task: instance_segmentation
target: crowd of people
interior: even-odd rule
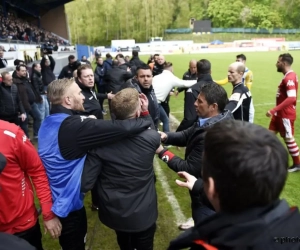
[[[68,45],[66,41],[53,34],[50,32],[40,28],[24,20],[17,17],[13,14],[9,12],[6,18],[2,12],[0,12],[0,39],[6,40],[5,39],[25,41],[39,44],[48,42],[54,44]]]
[[[119,53],[114,59],[109,53],[105,58],[97,57],[95,70],[85,55],[79,60],[70,55],[67,64],[62,70],[57,80],[53,73],[55,62],[51,55],[43,55],[42,62],[33,64],[30,74],[23,62],[19,61],[14,73],[3,72],[0,87],[0,140],[7,143],[0,143],[0,204],[0,238],[7,243],[7,249],[14,249],[13,244],[23,245],[20,249],[43,249],[37,209],[34,204],[33,188],[40,203],[44,226],[53,238],[58,238],[61,248],[65,250],[85,250],[87,219],[84,203],[85,193],[92,191],[92,210],[98,211],[99,220],[105,225],[115,231],[118,244],[121,250],[152,250],[158,215],[156,180],[153,165],[155,154],[184,180],[175,180],[178,185],[189,189],[191,200],[191,219],[180,227],[188,230],[170,243],[168,249],[283,249],[300,249],[290,237],[297,237],[300,227],[300,215],[297,208],[290,208],[285,200],[279,198],[284,187],[288,172],[300,171],[299,149],[294,137],[298,83],[297,76],[292,70],[293,58],[289,53],[279,55],[276,65],[278,71],[284,75],[279,87],[274,108],[266,111],[266,116],[271,118],[269,130],[254,124],[254,111],[251,90],[254,75],[246,66],[246,56],[240,53],[228,67],[227,82],[232,83],[232,92],[229,98],[223,86],[224,80],[214,81],[211,75],[212,65],[208,59],[191,60],[182,78],[175,77],[173,63],[166,61],[164,56],[156,54],[146,63],[141,60],[137,51],[133,51],[131,59]],[[170,131],[169,119],[170,113],[169,98],[184,93],[184,118],[175,132]],[[33,136],[38,142],[37,151],[29,138],[28,116],[33,117]],[[184,160],[169,150],[171,146],[186,147]],[[111,119],[102,119],[108,112],[102,104],[107,98]],[[287,152],[275,133],[280,133],[288,148]],[[288,167],[288,152],[292,156],[293,165]],[[0,52],[0,63],[4,63]]]

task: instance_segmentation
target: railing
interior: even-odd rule
[[[300,33],[300,29],[280,29],[276,28],[268,30],[267,29],[249,28],[211,28],[211,33],[242,33],[261,34],[296,34]],[[193,33],[193,29],[187,28],[182,28],[178,29],[167,29],[165,30],[165,34],[182,34]]]

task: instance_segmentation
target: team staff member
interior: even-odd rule
[[[161,159],[167,163],[169,168],[176,172],[185,171],[198,178],[203,177],[201,176],[202,166],[202,159],[205,136],[207,129],[224,120],[233,119],[231,112],[224,109],[228,101],[227,94],[223,87],[213,82],[202,85],[200,92],[194,106],[198,116],[198,121],[191,127],[183,131],[177,132],[161,133],[162,142],[168,144],[177,146],[186,147],[185,160],[182,159],[161,146],[157,151]],[[210,209],[208,209],[205,203],[206,200],[198,194],[194,195],[190,192],[192,203],[192,216],[196,224],[201,221],[206,217],[214,212]],[[181,229],[189,225],[193,225],[192,221],[189,221],[186,226],[182,225]]]
[[[52,204],[52,198],[46,173],[43,165],[33,145],[28,139],[21,128],[14,124],[0,120],[0,152],[6,157],[6,163],[0,177],[0,232],[14,234],[27,241],[38,250],[43,249],[41,240],[42,236],[39,223],[37,209],[35,208],[33,185],[41,206],[44,224],[44,228],[49,231],[52,237],[56,238],[60,235],[61,229],[61,225],[59,221],[51,210]]]
[[[197,83],[188,88],[185,94],[184,105],[184,117],[177,129],[177,132],[185,130],[192,126],[196,121],[198,117],[197,113],[195,109],[194,104],[198,97],[200,89],[202,85],[209,82],[213,82],[211,75],[211,64],[208,60],[204,59],[201,59],[201,60],[197,62],[197,69],[198,79]]]
[[[87,152],[95,147],[108,145],[131,135],[142,131],[148,128],[151,124],[151,118],[147,117],[148,121],[141,119],[132,119],[124,121],[117,121],[94,119],[80,115],[75,114],[84,110],[83,106],[84,98],[79,87],[73,79],[63,79],[53,81],[48,87],[48,96],[52,104],[51,115],[46,118],[41,126],[39,134],[43,139],[39,144],[38,151],[46,169],[49,178],[53,201],[52,211],[59,217],[63,227],[59,240],[61,247],[65,250],[85,250],[85,238],[87,230],[87,222],[85,209],[83,205],[84,194],[79,191],[81,187],[93,181],[83,179],[81,182],[81,177]]]
[[[101,171],[97,183],[97,187],[99,198],[99,217],[102,223],[116,231],[118,243],[121,250],[133,249],[142,250],[152,250],[158,212],[157,205],[157,196],[155,188],[155,182],[153,166],[153,160],[156,150],[160,144],[160,135],[154,130],[148,129],[131,137],[107,146],[96,149],[89,152],[88,159],[94,162],[99,169],[100,162],[102,165]],[[139,117],[142,111],[137,90],[133,88],[126,88],[117,93],[111,102],[111,110],[114,114],[117,120],[125,120]],[[148,107],[146,95],[141,98],[142,104]]]
[[[196,80],[198,79],[197,72],[197,60],[191,60],[189,63],[189,67],[188,71],[183,74],[182,80]],[[175,95],[177,96],[180,92],[185,91],[185,94],[187,89],[188,88],[183,88],[179,87],[178,87],[176,92],[175,90]]]
[[[232,95],[230,96],[229,101],[225,109],[227,109],[231,111],[233,115],[236,120],[241,120],[249,122],[250,116],[250,108],[252,97],[250,92],[247,87],[243,85],[242,79],[244,74],[245,68],[244,64],[243,64],[239,62],[235,62],[230,65],[228,71],[228,80],[232,83],[233,87]]]

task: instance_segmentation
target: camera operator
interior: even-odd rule
[[[56,79],[56,78],[53,72],[55,67],[55,61],[52,56],[47,54],[43,53],[43,57],[41,61],[41,71],[43,84],[44,86],[44,90],[46,91],[47,86],[53,81]]]
[[[68,78],[69,79],[73,77],[73,73],[81,64],[80,62],[76,60],[74,55],[70,55],[68,58],[69,64],[64,67],[63,68],[58,77],[58,79]]]

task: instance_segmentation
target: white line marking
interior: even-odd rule
[[[186,221],[186,217],[185,217],[175,196],[173,192],[168,183],[168,181],[165,175],[164,174],[162,169],[158,161],[157,157],[155,157],[153,163],[154,163],[154,167],[157,174],[157,178],[160,182],[165,193],[167,199],[171,206],[176,219],[176,224],[179,225],[185,222]]]
[[[275,103],[261,103],[259,104],[254,104],[255,108],[257,106],[264,106],[275,105]],[[173,114],[176,114],[183,113],[183,111],[178,111],[174,112],[170,112]],[[300,103],[300,100],[297,100],[297,103]],[[173,116],[172,118],[170,117],[172,119],[177,119]]]

